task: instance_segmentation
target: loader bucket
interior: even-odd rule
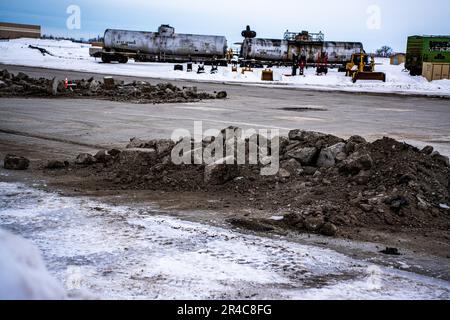
[[[354,75],[353,80],[354,83],[359,80],[377,80],[381,81],[386,82],[386,74],[381,72],[358,72]]]

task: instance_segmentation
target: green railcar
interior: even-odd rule
[[[450,63],[450,36],[412,36],[408,38],[406,57],[405,68],[410,71],[410,75],[421,75],[422,73],[423,62]]]

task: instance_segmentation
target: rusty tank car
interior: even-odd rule
[[[227,52],[227,39],[223,36],[205,35],[183,34],[175,33],[175,29],[168,25],[161,25],[157,32],[149,32],[109,29],[105,31],[104,40],[104,48],[101,54],[102,61],[105,63],[116,61],[120,63],[126,63],[130,57],[138,61],[172,62],[207,61],[219,61],[224,59]]]
[[[320,53],[325,52],[328,57],[328,62],[329,66],[344,67],[351,58],[352,54],[364,52],[363,44],[359,42],[324,41],[323,33],[311,34],[305,31],[299,33],[295,33],[286,32],[284,39],[268,39],[256,38],[256,32],[252,32],[248,27],[242,34],[245,38],[242,44],[240,55],[241,59],[248,62],[255,61],[265,63],[278,63],[287,65],[291,64],[295,55],[304,55],[310,65],[315,63]]]
[[[320,52],[324,52],[328,54],[328,61],[330,65],[343,66],[351,59],[352,54],[363,52],[364,50],[363,44],[359,42],[344,42],[326,41],[319,43],[310,43],[302,41],[295,41],[271,39],[245,39],[241,48],[241,58],[248,61],[271,62],[290,64],[293,60],[293,55],[299,55],[303,53],[307,58],[307,63],[314,64]]]

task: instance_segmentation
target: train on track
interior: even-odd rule
[[[351,58],[352,54],[364,52],[363,44],[359,42],[348,42],[324,41],[323,33],[311,34],[305,31],[298,33],[286,32],[283,39],[270,39],[256,38],[256,32],[251,30],[249,26],[241,33],[244,38],[239,52],[234,52],[228,48],[226,36],[183,34],[175,33],[175,29],[168,25],[161,25],[157,32],[149,32],[109,29],[105,31],[103,50],[93,50],[92,56],[100,57],[104,63],[116,62],[127,63],[130,58],[143,62],[198,62],[208,64],[226,65],[231,62],[239,63],[243,65],[261,66],[269,64],[292,65],[298,56],[304,56],[309,64],[316,63],[318,56],[325,53],[330,66],[344,67]]]

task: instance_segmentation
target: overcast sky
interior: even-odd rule
[[[35,1],[23,0],[0,0],[0,21],[36,24],[42,25],[44,33],[48,34],[87,38],[102,34],[106,28],[117,28],[155,31],[160,24],[170,24],[176,28],[176,32],[204,34],[225,35],[230,43],[241,41],[240,33],[248,23],[258,33],[258,37],[281,38],[286,29],[293,31],[307,30],[311,32],[324,31],[326,40],[345,41],[361,41],[369,52],[386,44],[392,46],[396,52],[404,52],[408,35],[421,34],[450,34],[450,0],[398,0],[394,1],[384,0],[348,0],[344,1],[328,0],[317,1],[281,0],[228,0],[224,1],[204,0],[117,0],[99,1],[85,0],[75,1],[58,0],[54,1],[46,0]],[[73,30],[67,29],[66,22],[69,16],[66,12],[69,5],[78,5],[81,11],[81,28]]]

